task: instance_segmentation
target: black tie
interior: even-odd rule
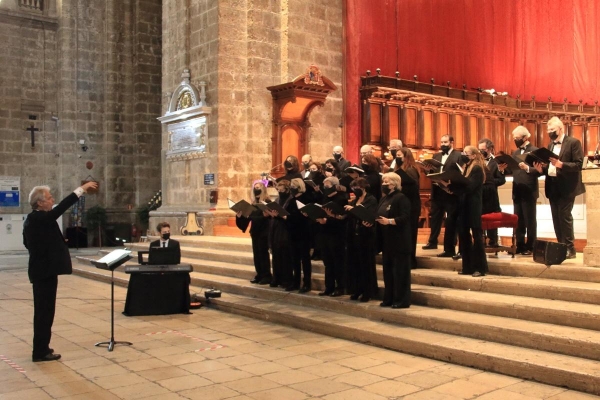
[[[163,248],[166,247],[166,242],[163,242],[163,247],[162,245]]]
[[[557,141],[553,142],[554,144],[555,145],[561,145],[561,141]]]

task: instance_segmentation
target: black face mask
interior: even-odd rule
[[[370,170],[370,166],[367,164],[361,164],[361,169],[366,172]]]
[[[163,240],[169,240],[170,236],[170,233],[163,233],[161,236]]]
[[[487,159],[488,157],[488,152],[486,151],[480,150],[481,153],[484,159]]]
[[[328,187],[330,188],[325,187],[323,190],[324,195],[328,197],[332,194],[336,192],[336,191],[335,187]]]
[[[328,167],[324,170],[327,172],[333,173],[334,172],[334,168],[330,167]]]
[[[552,131],[554,132],[548,132],[549,134],[550,139],[554,141],[558,138],[558,132],[556,131]]]
[[[283,200],[287,199],[289,197],[290,193],[288,192],[279,192],[279,198]]]
[[[381,190],[382,188],[382,193],[386,195],[389,195],[391,192],[391,187],[390,189],[389,185],[385,184],[386,185],[382,185]]]
[[[292,163],[286,160],[284,163],[284,166],[286,170],[291,170],[293,167]]]
[[[299,189],[297,188],[292,188],[291,187],[290,192],[292,196],[296,196],[299,192]]]
[[[341,159],[342,155],[337,153],[333,153],[333,156],[336,161],[339,161]]]
[[[521,148],[521,147],[524,143],[525,142],[524,139],[520,138],[521,139],[515,139],[514,142],[517,148]]]
[[[303,162],[304,169],[307,170],[309,169],[309,162]]]
[[[444,154],[448,154],[451,149],[449,145],[443,145],[440,147],[443,153]]]
[[[460,163],[463,164],[467,164],[470,160],[468,156],[463,154],[464,155],[461,155],[460,159]]]
[[[253,191],[254,195],[258,197],[261,194],[262,190],[260,189],[254,189]]]
[[[359,198],[363,195],[364,192],[362,188],[353,188],[352,191],[358,199]]]
[[[391,151],[390,149],[390,153],[394,159],[395,157],[396,159],[397,153],[397,149],[392,149]]]
[[[395,161],[396,161],[396,167],[398,168],[402,166],[403,162],[403,158],[398,157]]]

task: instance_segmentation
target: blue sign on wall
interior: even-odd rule
[[[20,177],[16,177],[0,176],[0,207],[19,207],[20,195]]]

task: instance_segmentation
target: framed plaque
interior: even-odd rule
[[[166,154],[166,159],[172,161],[194,159],[204,157],[207,150],[207,119],[205,115],[197,118],[192,119],[182,122],[168,125],[168,150]]]

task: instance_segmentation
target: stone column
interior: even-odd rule
[[[584,169],[582,172],[582,179],[586,189],[586,208],[587,230],[587,244],[583,251],[584,255],[584,265],[591,267],[600,267],[600,231],[597,224],[600,222],[600,169]]]

